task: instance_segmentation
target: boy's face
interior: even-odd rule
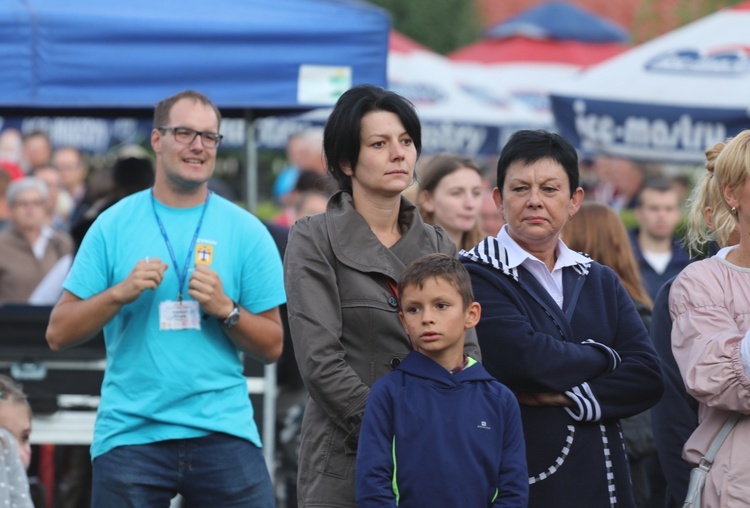
[[[475,326],[479,320],[480,308],[479,303],[473,302],[466,308],[459,292],[448,282],[439,278],[430,278],[425,281],[422,288],[412,285],[402,288],[400,318],[414,346],[421,352],[439,363],[448,369],[454,368],[461,364],[466,330]]]

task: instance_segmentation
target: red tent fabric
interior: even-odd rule
[[[419,43],[395,30],[390,30],[389,41],[389,51],[394,51],[402,53],[408,53],[416,50],[421,51],[432,51]]]
[[[6,171],[12,180],[23,178],[25,174],[21,167],[17,163],[10,161],[4,160],[0,160],[0,171]]]
[[[497,24],[486,31],[484,39],[453,52],[447,56],[452,60],[480,62],[489,64],[502,63],[549,63],[566,64],[581,68],[599,63],[628,49],[629,36],[624,29],[609,20],[569,3],[560,1],[549,1],[528,9],[509,19]]]
[[[598,63],[629,49],[628,45],[620,43],[590,43],[568,40],[535,39],[521,36],[517,36],[501,39],[484,39],[448,54],[449,59],[460,61],[469,61],[489,63],[532,62],[555,63],[564,63],[584,67]]]

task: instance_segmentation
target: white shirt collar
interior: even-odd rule
[[[508,256],[508,267],[515,268],[528,259],[540,262],[542,261],[522,248],[508,233],[506,224],[501,229],[497,236],[499,244],[505,248]],[[556,250],[557,258],[553,271],[566,267],[581,264],[588,264],[591,260],[585,256],[570,249],[566,246],[562,240],[558,238]]]
[[[43,225],[41,230],[41,234],[32,246],[32,250],[37,260],[43,259],[48,244],[50,240],[54,235],[54,230],[47,225]]]

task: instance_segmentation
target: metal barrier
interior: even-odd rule
[[[82,344],[57,352],[51,351],[44,337],[52,307],[20,305],[0,305],[0,372],[22,384],[33,410],[31,442],[35,444],[86,445],[91,443],[105,365],[106,352],[102,333]],[[273,471],[275,423],[276,375],[275,365],[263,365],[247,358],[244,363],[249,395],[255,411],[255,417],[264,445],[264,454],[269,470]]]

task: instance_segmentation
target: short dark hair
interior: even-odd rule
[[[506,174],[510,165],[517,161],[527,165],[532,164],[543,159],[550,159],[560,164],[568,175],[571,195],[573,195],[579,186],[579,173],[578,158],[575,148],[560,135],[543,130],[519,130],[512,135],[502,150],[497,166],[497,187],[502,191]]]
[[[456,289],[461,296],[465,310],[474,301],[474,297],[470,277],[465,267],[456,257],[441,253],[432,253],[420,257],[410,263],[401,274],[398,281],[398,291],[401,296],[405,288],[410,287],[422,288],[426,280],[433,278],[444,280]]]
[[[36,129],[31,131],[27,132],[22,135],[22,141],[24,142],[31,138],[37,137],[42,138],[46,140],[47,144],[51,146],[51,140],[49,134],[45,131],[40,129]]]
[[[329,194],[329,188],[333,183],[328,175],[322,175],[316,171],[308,170],[300,170],[297,180],[294,187],[294,191],[301,193],[312,191],[316,191]]]
[[[113,180],[116,187],[129,194],[151,187],[154,183],[154,174],[153,165],[149,159],[130,157],[117,159],[113,167]]]
[[[207,96],[200,92],[193,90],[186,90],[177,93],[157,103],[154,110],[154,121],[153,128],[156,129],[168,124],[171,110],[175,103],[183,99],[192,99],[212,108],[216,114],[218,127],[220,127],[222,118],[220,113],[217,107]]]
[[[421,125],[415,109],[412,103],[397,93],[371,85],[359,85],[350,89],[339,98],[325,126],[323,144],[328,170],[339,185],[340,189],[352,192],[351,177],[345,174],[341,167],[341,163],[348,163],[354,173],[358,161],[361,139],[361,120],[368,113],[379,111],[391,112],[398,116],[406,131],[412,139],[419,157],[421,150]]]
[[[668,180],[662,179],[655,179],[653,180],[649,180],[645,182],[638,192],[637,197],[636,204],[636,208],[640,208],[643,204],[643,195],[645,191],[649,190],[653,190],[661,193],[674,191],[676,192],[674,188]]]

